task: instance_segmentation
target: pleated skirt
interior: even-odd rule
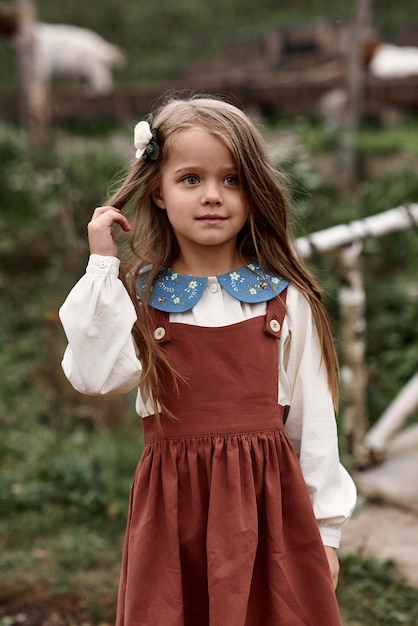
[[[234,422],[234,433],[219,416],[211,425],[215,435],[208,435],[183,421],[179,435],[178,423],[172,422],[160,438],[152,416],[144,418],[145,447],[133,480],[123,557],[116,626],[340,626],[341,622],[328,565],[307,489],[294,451],[284,434],[277,415],[264,416],[245,416],[241,426]]]

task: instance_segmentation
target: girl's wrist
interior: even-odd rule
[[[117,277],[119,273],[120,259],[112,255],[101,255],[93,252],[90,256],[86,271],[87,273],[104,274],[108,274],[113,275]]]

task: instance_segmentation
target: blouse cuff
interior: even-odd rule
[[[111,275],[117,277],[118,277],[119,273],[120,262],[119,258],[111,256],[104,256],[96,254],[90,254],[89,261],[86,270],[87,275],[88,274]]]
[[[340,544],[341,529],[324,526],[319,526],[320,534],[324,545],[329,547],[338,548]]]

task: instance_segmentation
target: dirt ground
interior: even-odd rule
[[[21,596],[10,597],[3,603],[1,597],[4,591],[0,593],[0,626],[113,626],[113,624],[95,620],[90,614],[89,608],[81,598],[74,595],[66,595],[60,598],[54,597],[46,590],[39,589]]]
[[[353,554],[363,557],[371,556],[383,562],[388,560],[396,562],[398,571],[412,585],[418,587],[418,517],[415,513],[384,503],[365,503],[349,522],[343,532],[340,553],[344,555]]]
[[[359,493],[359,503],[354,515],[343,530],[341,554],[357,554],[361,556],[372,556],[382,561],[392,560],[396,563],[401,574],[406,577],[409,583],[418,587],[418,489],[417,485],[418,467],[418,425],[413,425],[396,434],[391,440],[382,463],[354,476]]]
[[[89,622],[83,620],[83,608],[79,603],[77,598],[69,596],[65,598],[57,599],[50,596],[46,591],[38,590],[38,591],[13,598],[8,598],[5,604],[1,603],[0,612],[0,626],[90,626]],[[102,623],[100,626],[109,626]]]

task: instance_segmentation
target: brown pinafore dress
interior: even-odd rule
[[[162,416],[163,434],[157,430],[153,415],[143,419],[145,447],[134,478],[123,556],[116,626],[341,626],[341,621],[324,550],[297,457],[283,431],[283,407],[278,405],[278,339],[285,312],[284,293],[268,302],[266,315],[223,327],[202,327],[168,322],[168,314],[154,310],[156,333],[175,368],[183,377],[177,394],[171,381],[166,384],[167,404],[177,421]]]

